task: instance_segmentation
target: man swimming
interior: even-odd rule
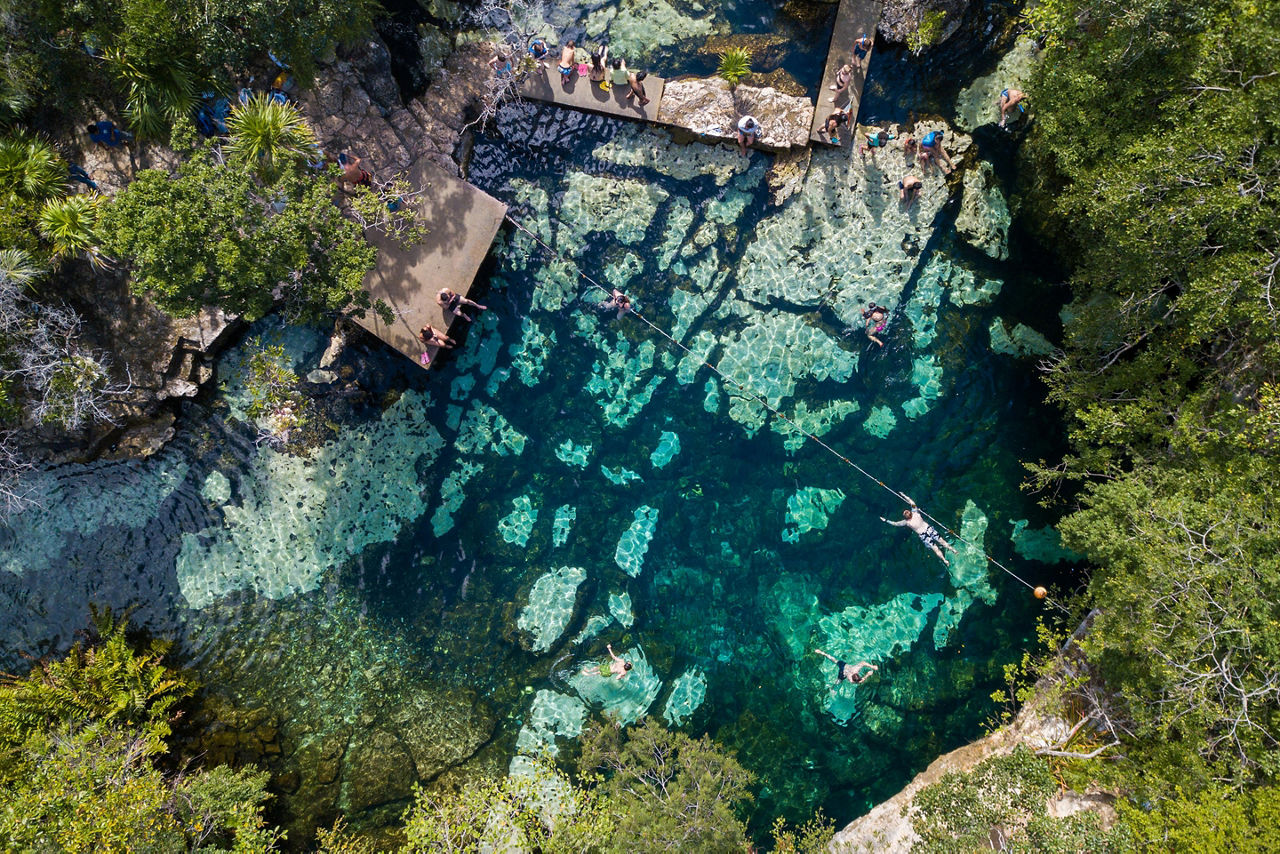
[[[918,505],[908,496],[903,493],[898,493],[909,505],[909,509],[903,511],[903,519],[898,521],[890,521],[883,516],[879,517],[881,521],[896,527],[907,527],[917,534],[922,543],[931,549],[946,566],[950,565],[943,553],[942,548],[954,553],[955,549],[927,522],[919,511]]]
[[[872,672],[878,671],[878,667],[865,661],[852,665],[821,650],[815,649],[815,653],[821,655],[835,663],[837,667],[837,679],[834,687],[839,687],[841,682],[846,680],[855,685],[859,684],[869,678]],[[864,670],[869,671],[864,674]]]

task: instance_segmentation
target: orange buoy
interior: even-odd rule
[[[1034,590],[1034,596],[1038,599],[1044,599],[1047,595],[1047,589],[1042,586],[1037,586]]]

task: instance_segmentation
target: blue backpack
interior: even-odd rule
[[[925,147],[931,147],[940,141],[939,137],[942,135],[937,131],[930,131],[921,141],[921,145]]]

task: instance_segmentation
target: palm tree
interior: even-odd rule
[[[151,67],[135,61],[120,51],[109,51],[106,55],[115,73],[128,87],[125,117],[130,128],[140,136],[160,137],[177,119],[190,115],[197,103],[198,81],[187,63],[180,59],[174,59],[158,67]]]
[[[42,235],[53,243],[53,257],[61,257],[83,252],[94,266],[106,266],[106,260],[95,245],[98,241],[97,228],[98,209],[102,197],[95,194],[78,194],[48,201],[42,210],[39,219],[39,225]]]
[[[263,94],[257,94],[235,107],[227,120],[230,138],[229,153],[235,159],[258,171],[265,179],[274,175],[285,161],[317,155],[319,148],[315,136],[298,109],[290,103],[282,102]]]
[[[0,139],[0,192],[8,191],[24,199],[39,202],[64,194],[67,186],[67,167],[59,155],[46,143],[40,139],[19,133],[15,135]]]
[[[752,56],[749,50],[737,47],[728,49],[719,55],[720,60],[717,72],[718,76],[725,80],[733,87],[741,78],[751,73],[750,64]]]

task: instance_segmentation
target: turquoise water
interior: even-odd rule
[[[778,204],[766,184],[767,157],[672,143],[662,134],[595,117],[516,105],[475,146],[470,179],[500,198],[563,257],[553,259],[515,231],[502,234],[479,297],[490,306],[456,353],[430,374],[365,340],[352,341],[338,363],[339,384],[313,388],[307,427],[283,450],[261,441],[242,413],[243,356],[260,343],[283,343],[303,376],[316,364],[327,337],[319,330],[262,325],[219,365],[219,392],[185,409],[177,440],[151,461],[61,467],[38,478],[45,506],[11,520],[0,543],[0,611],[6,656],[60,650],[86,622],[89,602],[132,610],[134,624],[180,640],[180,653],[209,688],[183,737],[215,761],[256,761],[273,771],[278,820],[300,830],[344,811],[365,828],[395,821],[414,782],[514,771],[540,751],[569,755],[585,717],[605,711],[628,721],[647,713],[730,746],[761,781],[751,823],[759,831],[777,814],[802,819],[818,806],[843,823],[895,791],[938,754],[978,735],[1003,666],[1028,645],[1038,607],[1022,588],[963,545],[949,572],[909,534],[880,524],[902,504],[724,385],[633,319],[598,310],[601,298],[574,270],[628,291],[646,317],[1037,584],[1056,570],[1015,551],[1014,532],[1047,524],[1019,488],[1022,460],[1052,455],[1056,433],[1039,403],[1032,362],[998,352],[1016,320],[1054,333],[1053,296],[1019,257],[997,263],[956,239],[951,191],[934,177],[914,210],[903,213],[891,192],[903,165],[816,151],[804,188]],[[881,666],[867,685],[833,690],[834,668],[812,649]],[[871,298],[893,309],[883,351],[863,337],[858,308]],[[592,675],[608,642],[637,665],[623,683]]]

